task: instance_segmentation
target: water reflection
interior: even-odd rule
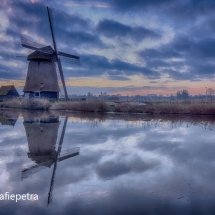
[[[215,165],[214,144],[215,135],[214,131],[215,119],[211,117],[175,116],[143,115],[105,114],[107,115],[60,112],[36,113],[22,112],[14,127],[8,126],[2,126],[0,130],[0,150],[5,152],[0,164],[2,170],[0,174],[1,183],[0,188],[2,193],[9,191],[13,193],[36,193],[40,196],[38,202],[20,202],[16,204],[11,201],[0,202],[0,211],[4,214],[19,214],[20,209],[27,208],[30,214],[159,214],[214,214],[215,187],[214,183],[215,177],[214,169]],[[79,153],[71,150],[77,147],[81,147],[81,154],[71,159],[66,159]],[[18,149],[22,152],[22,156],[15,156]]]
[[[59,116],[49,115],[44,118],[39,118],[42,116],[34,117],[24,114],[24,120],[23,124],[25,128],[29,148],[28,157],[32,160],[37,164],[30,167],[26,168],[22,171],[22,180],[37,172],[46,167],[50,167],[54,164],[53,169],[48,197],[48,204],[50,204],[52,200],[52,191],[54,184],[55,175],[57,167],[57,163],[72,157],[79,155],[79,147],[74,148],[69,150],[61,151],[64,137],[67,123],[68,120],[68,116],[66,116],[63,123],[62,128],[59,129],[60,122],[59,121]],[[59,137],[59,142],[57,150],[56,149],[57,141],[57,137]]]
[[[9,111],[1,111],[0,109],[0,122],[2,125],[2,126],[6,125],[11,126],[15,126],[17,120],[19,116],[19,113],[17,111],[13,112]]]

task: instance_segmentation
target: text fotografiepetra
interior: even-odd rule
[[[0,194],[0,201],[5,200],[12,200],[16,202],[22,200],[29,200],[31,201],[38,200],[38,195],[36,194],[32,194],[26,193],[28,194],[11,194],[8,192],[3,193],[5,194]]]

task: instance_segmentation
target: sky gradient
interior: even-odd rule
[[[24,85],[28,64],[25,58],[16,58],[16,54],[26,56],[33,51],[22,47],[20,41],[20,35],[43,44],[52,45],[46,6],[51,7],[53,11],[54,27],[58,50],[81,56],[81,65],[63,64],[63,67],[69,94],[86,94],[90,92],[97,94],[104,92],[111,94],[133,95],[137,94],[142,95],[155,93],[166,95],[175,94],[179,90],[186,89],[192,94],[205,94],[206,87],[214,89],[215,73],[215,2],[211,0],[157,0],[153,1],[147,0],[101,0],[93,1],[89,0],[67,1],[22,0],[18,1],[2,0],[0,7],[0,46],[1,50],[0,59],[0,85],[4,85],[14,83],[21,93]]]

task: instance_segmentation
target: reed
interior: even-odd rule
[[[145,106],[141,106],[125,102],[120,103],[115,106],[115,112],[119,112],[138,113],[142,113],[163,114],[188,114],[209,115],[215,115],[215,103],[213,102],[202,102],[198,101],[199,102],[159,102],[149,103]]]
[[[52,110],[70,110],[75,111],[92,112],[106,112],[110,110],[110,108],[107,104],[106,102],[102,101],[69,101],[65,102],[58,102],[54,103],[51,107]]]
[[[26,99],[22,100],[21,104],[21,108],[25,109],[34,110],[49,110],[51,106],[51,104],[48,99]]]
[[[21,108],[21,99],[17,98],[13,98],[13,99],[4,100],[3,102],[0,102],[0,107],[3,108]]]
[[[154,105],[155,113],[168,114],[191,114],[208,115],[215,115],[215,103],[213,102],[182,102],[178,103],[177,102],[173,103],[163,103]]]
[[[32,110],[66,110],[86,112],[107,112],[111,110],[115,112],[140,113],[163,114],[186,114],[209,115],[215,115],[215,102],[207,102],[197,101],[193,102],[189,101],[183,102],[156,102],[148,103],[143,106],[138,105],[138,103],[120,102],[115,104],[114,108],[109,106],[105,101],[67,101],[51,102],[46,99],[24,99],[15,98],[8,100],[6,100],[0,103],[0,108],[18,108]]]
[[[51,107],[51,103],[46,99],[24,99],[14,98],[12,99],[4,100],[4,101],[0,103],[0,107],[3,108],[17,108],[33,110],[47,110]]]

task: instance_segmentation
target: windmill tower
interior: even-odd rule
[[[58,83],[56,68],[56,62],[57,64],[61,79],[66,99],[68,100],[68,95],[61,63],[61,58],[65,62],[79,64],[80,57],[62,52],[58,51],[55,38],[53,26],[52,12],[50,8],[47,7],[49,22],[52,38],[54,49],[50,46],[44,45],[30,40],[23,37],[21,37],[21,43],[23,47],[31,49],[36,51],[27,56],[27,60],[29,61],[28,68],[25,85],[23,90],[25,98],[47,98],[58,99],[60,90]]]
[[[69,158],[79,155],[79,147],[73,148],[74,149],[65,150],[61,151],[65,132],[67,123],[68,117],[65,118],[62,129],[59,133],[59,143],[56,151],[57,135],[59,128],[60,123],[59,121],[59,117],[49,117],[49,119],[43,120],[28,118],[24,117],[24,122],[23,122],[27,136],[29,151],[27,156],[37,164],[23,170],[21,178],[22,180],[27,178],[33,174],[38,172],[43,169],[47,168],[51,168],[53,165],[53,170],[49,189],[48,196],[48,206],[52,200],[52,192],[54,185],[54,181],[58,163]]]

